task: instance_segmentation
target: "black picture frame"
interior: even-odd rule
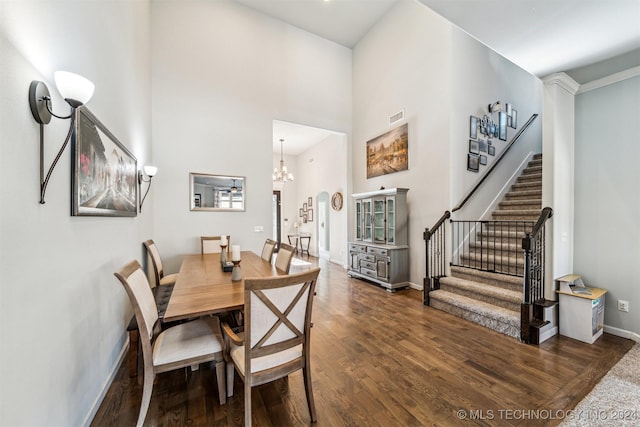
[[[478,154],[479,154],[479,145],[478,141],[473,140],[469,140],[469,153]]]
[[[500,140],[505,141],[507,140],[507,116],[506,112],[500,110],[499,115],[499,134],[498,136]]]
[[[512,113],[510,117],[510,127],[514,129],[517,129],[517,110],[513,109],[512,108]]]
[[[312,222],[313,220],[313,209],[308,209],[307,214],[307,220],[308,222]]]
[[[492,156],[495,156],[495,146],[491,145],[488,145],[488,154]]]
[[[302,219],[304,212],[303,214],[303,210],[301,207],[299,210],[299,217],[301,217]]]
[[[71,139],[72,163],[72,197],[71,216],[93,216],[136,217],[138,212],[138,179],[137,158],[84,106],[75,110],[75,123]]]
[[[479,151],[482,152],[487,152],[487,141],[482,139],[480,139],[479,141],[478,139],[479,145]]]
[[[470,116],[470,123],[469,136],[472,140],[477,138],[477,132],[478,128],[479,118],[475,116]]]
[[[479,157],[477,154],[473,154],[469,153],[468,155],[467,164],[467,170],[478,173],[479,169]]]
[[[487,165],[487,156],[485,155],[480,155],[480,157],[479,161],[480,165]]]

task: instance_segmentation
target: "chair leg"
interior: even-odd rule
[[[251,412],[252,414],[251,407],[251,386],[249,382],[249,379],[245,377],[244,388],[244,402],[245,406],[244,410],[245,418],[245,427],[251,427]]]
[[[148,369],[145,365],[144,376],[143,393],[140,410],[139,417],[136,426],[138,427],[142,427],[144,423],[149,406],[152,393],[153,386],[155,375],[152,369]]]
[[[232,360],[229,360],[226,364],[226,383],[227,397],[232,397],[234,393],[234,364]]]
[[[129,377],[133,378],[137,376],[138,352],[139,330],[133,330],[129,332],[129,339],[130,343],[129,354]]]
[[[220,405],[224,405],[226,403],[227,393],[226,389],[225,368],[225,363],[223,360],[215,361],[216,373],[216,377],[219,395]]]
[[[312,422],[316,422],[317,420],[315,405],[313,396],[310,367],[303,367],[303,374],[306,396],[308,405],[311,419]]]

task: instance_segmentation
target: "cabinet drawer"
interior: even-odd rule
[[[367,247],[364,245],[360,245],[351,243],[350,245],[349,243],[349,249],[350,251],[361,252],[366,252]]]
[[[366,261],[374,263],[375,261],[375,257],[374,255],[364,254],[359,254],[360,259]]]
[[[383,248],[371,247],[367,247],[367,252],[370,253],[378,255],[382,255],[387,256],[388,254],[388,250]]]
[[[370,269],[362,267],[360,270],[360,273],[371,277],[376,278],[377,276],[376,270],[374,269]]]
[[[376,263],[363,260],[360,261],[360,266],[364,268],[371,269],[376,269]]]

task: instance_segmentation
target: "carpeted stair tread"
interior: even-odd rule
[[[429,295],[433,307],[481,325],[510,336],[517,338],[519,337],[520,321],[520,313],[460,295],[442,290],[431,291]]]
[[[530,190],[525,189],[525,190],[512,191],[508,192],[505,196],[505,200],[524,199],[537,199],[541,200],[542,196],[542,189],[528,189]]]
[[[440,280],[441,289],[494,305],[511,310],[515,311],[519,310],[522,300],[522,296],[521,292],[477,282],[455,277],[445,277]]]
[[[451,266],[451,276],[488,284],[494,286],[506,287],[519,292],[522,292],[523,284],[522,277],[507,275],[457,266]]]
[[[525,209],[541,209],[542,205],[542,199],[537,199],[532,198],[528,199],[506,200],[499,203],[499,207],[501,210],[518,209],[524,208]]]
[[[518,177],[516,182],[520,183],[525,182],[531,182],[536,181],[534,182],[542,183],[542,173],[537,173],[525,174],[523,173]]]
[[[522,172],[522,175],[539,174],[541,179],[542,175],[542,167],[541,163],[538,165],[533,165],[529,164]]]
[[[516,182],[516,183],[512,185],[511,190],[517,191],[522,190],[528,190],[537,189],[541,190],[542,185],[541,181],[529,181],[525,182]]]
[[[481,250],[490,251],[491,254],[496,251],[501,252],[505,252],[509,251],[514,252],[519,252],[521,248],[521,244],[513,243],[508,243],[495,241],[491,239],[483,239],[483,240],[472,242],[474,243],[469,244],[469,247],[474,249],[474,253],[477,250]]]
[[[496,210],[492,212],[492,218],[500,220],[536,220],[540,217],[541,209],[510,209],[508,210]]]

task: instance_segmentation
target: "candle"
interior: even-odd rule
[[[240,261],[240,246],[238,245],[233,245],[232,248],[232,261]]]
[[[223,235],[222,237],[221,235],[221,239],[220,243],[221,245],[226,246],[227,244],[227,239],[226,235]]]

